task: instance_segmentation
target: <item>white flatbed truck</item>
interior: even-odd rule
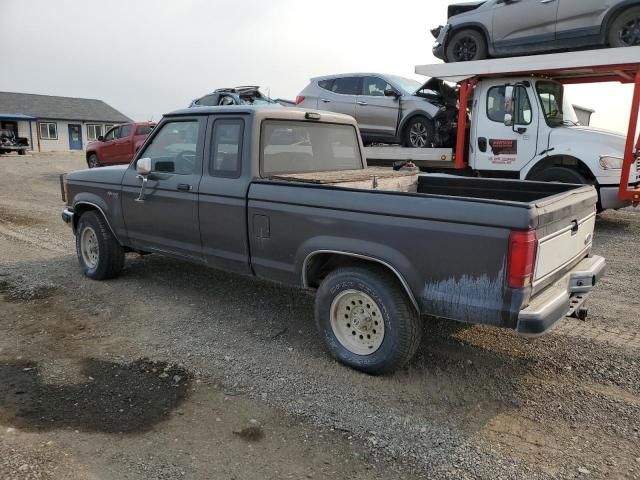
[[[592,184],[598,189],[600,210],[615,209],[640,203],[640,137],[636,137],[640,102],[640,47],[628,47],[459,63],[416,66],[415,73],[459,84],[459,105],[468,107],[459,109],[456,147],[451,149],[416,149],[400,147],[369,147],[364,151],[370,166],[389,166],[410,160],[422,170],[486,177],[587,184]],[[579,125],[571,104],[564,94],[564,85],[615,82],[635,85],[627,136]],[[626,106],[621,104],[621,115]]]

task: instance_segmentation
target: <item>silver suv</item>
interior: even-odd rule
[[[640,0],[488,0],[451,5],[448,9],[448,25],[431,30],[437,40],[433,50],[435,56],[448,62],[480,60],[490,57],[503,57],[600,46],[621,47],[640,45]]]
[[[412,147],[431,147],[434,142],[434,119],[441,108],[421,92],[422,86],[420,82],[402,77],[377,73],[352,73],[312,78],[310,84],[297,96],[296,105],[302,108],[330,111],[350,115],[357,120],[365,144],[378,143],[401,144]]]

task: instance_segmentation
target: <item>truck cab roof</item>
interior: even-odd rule
[[[269,106],[230,105],[232,106],[218,106],[180,109],[164,115],[167,117],[203,115],[247,115],[252,116],[260,120],[269,119],[307,121],[314,121],[324,123],[335,123],[356,125],[355,119],[348,115],[331,112],[305,109],[293,107],[274,108]]]

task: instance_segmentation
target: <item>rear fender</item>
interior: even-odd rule
[[[352,259],[376,263],[385,267],[397,278],[405,290],[417,312],[421,312],[416,298],[413,285],[417,282],[418,274],[414,270],[410,261],[403,253],[393,249],[388,246],[367,241],[338,237],[323,236],[310,239],[301,246],[296,255],[296,269],[305,288],[313,288],[313,280],[309,275],[309,271],[314,259],[321,255],[332,255],[345,257],[345,264],[348,259]]]

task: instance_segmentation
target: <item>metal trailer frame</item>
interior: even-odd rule
[[[459,169],[467,168],[468,164],[466,144],[469,137],[466,105],[478,81],[484,78],[501,78],[530,76],[542,76],[566,84],[580,84],[614,82],[634,85],[634,90],[627,135],[618,198],[623,201],[630,201],[635,205],[640,204],[640,188],[630,188],[629,179],[631,169],[640,159],[640,134],[638,130],[638,122],[640,111],[640,47],[625,47],[627,48],[604,49],[503,59],[486,60],[460,63],[416,66],[415,73],[460,84],[458,128],[454,168]]]

